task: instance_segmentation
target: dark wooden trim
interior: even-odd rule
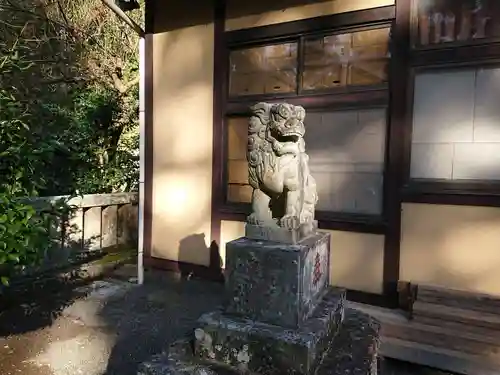
[[[428,186],[425,188],[405,187],[403,190],[403,201],[406,203],[441,204],[446,205],[460,205],[475,206],[496,207],[500,207],[500,190],[498,187],[496,191],[492,190],[488,193],[484,191],[477,192],[479,191],[453,189],[447,190],[435,185],[436,186]]]
[[[222,205],[218,208],[220,213],[223,214],[238,214],[245,215],[245,217],[251,213],[251,205],[250,203],[236,202],[229,202]]]
[[[145,33],[148,34],[153,34],[154,32],[154,1],[156,0],[145,0]]]
[[[405,203],[418,203],[427,204],[450,205],[458,205],[484,207],[500,207],[500,196],[472,195],[443,194],[425,193],[414,194],[406,192],[403,197]]]
[[[297,61],[296,84],[296,94],[299,95],[302,93],[303,78],[305,51],[305,42],[304,37],[300,37],[298,40],[297,53]]]
[[[413,305],[416,299],[417,289],[417,285],[409,282],[400,280],[398,283],[399,305],[398,304],[399,309],[405,311],[408,318],[411,319],[412,315]]]
[[[317,32],[331,32],[342,29],[343,30],[360,26],[373,25],[390,22],[395,16],[395,6],[385,6],[377,8],[350,12],[318,17],[272,25],[259,27],[226,32],[228,45],[232,46],[235,45],[241,46],[247,43],[274,41],[289,38],[292,36],[296,37]]]
[[[459,195],[465,196],[468,195],[486,195],[500,197],[500,181],[443,181],[421,180],[411,180],[403,186],[403,191],[411,195],[426,194]]]
[[[436,49],[417,51],[412,51],[411,56],[411,64],[414,66],[418,66],[438,64],[471,63],[477,66],[481,66],[490,60],[494,60],[498,61],[500,57],[500,44],[499,42],[491,44],[480,44],[457,47],[451,47]]]
[[[214,6],[214,68],[213,111],[212,172],[212,193],[211,216],[211,243],[219,245],[221,236],[221,220],[218,214],[218,208],[222,205],[225,200],[225,196],[226,184],[224,183],[225,157],[224,151],[226,140],[226,133],[224,124],[225,118],[225,101],[227,88],[226,57],[226,44],[224,35],[225,21],[225,10],[226,6],[224,0],[216,0]]]
[[[209,281],[220,282],[224,282],[224,270],[216,270],[206,266],[189,263],[175,261],[152,257],[146,257],[144,261],[147,267],[155,268],[177,273],[180,273],[182,277],[189,278],[200,278]],[[382,295],[360,291],[347,289],[347,298],[349,301],[368,304],[378,306],[385,306],[385,301]]]
[[[318,228],[322,230],[331,230],[351,232],[359,233],[374,234],[383,235],[386,231],[386,225],[384,222],[376,220],[361,220],[357,221],[339,217],[337,220],[333,219],[322,219],[318,218]]]
[[[145,13],[145,28],[146,32],[145,39],[145,57],[145,78],[144,119],[145,123],[144,140],[145,153],[144,154],[145,161],[144,162],[144,210],[143,245],[144,257],[149,256],[152,252],[152,232],[153,210],[152,204],[153,200],[153,161],[154,157],[153,142],[154,133],[153,114],[153,108],[154,94],[153,89],[154,85],[153,66],[154,53],[153,48],[154,22],[154,0],[146,0]]]
[[[387,300],[387,304],[392,307],[397,307],[398,301],[397,284],[399,280],[401,231],[401,200],[400,191],[402,178],[401,171],[405,169],[404,160],[406,131],[408,76],[408,63],[410,12],[410,0],[396,0],[396,16],[391,33],[391,53],[389,82],[390,88],[390,106],[389,123],[387,135],[386,166],[386,172],[384,182],[384,212],[388,227],[384,244],[383,293]]]
[[[348,289],[346,291],[346,297],[348,301],[355,302],[375,306],[384,307],[388,307],[386,299],[383,295],[374,293]]]
[[[316,211],[315,216],[318,221],[319,229],[338,230],[363,233],[384,234],[386,230],[386,225],[381,215],[372,215],[348,213],[337,213],[321,211]]]
[[[381,217],[376,216],[355,214],[340,213],[322,212],[320,211],[315,213],[319,229],[328,230],[336,230],[363,233],[379,234],[384,235],[387,230],[387,226]],[[244,222],[251,211],[250,204],[244,203],[231,203],[220,207],[217,216],[222,220]]]
[[[440,62],[436,63],[417,66],[412,66],[410,70],[410,77],[411,81],[415,81],[416,75],[427,72],[447,72],[458,71],[466,69],[473,69],[495,67],[500,67],[500,54],[494,59],[485,60],[481,61],[475,60],[467,61],[445,62]],[[413,94],[412,96],[412,102],[413,100]]]
[[[293,105],[300,105],[307,109],[323,109],[327,108],[333,110],[356,108],[365,108],[381,106],[387,106],[389,99],[389,93],[385,84],[378,87],[373,87],[364,91],[356,90],[352,90],[344,92],[325,94],[320,93],[284,96],[264,96],[241,98],[238,100],[232,100],[227,103],[226,115],[250,115],[249,109],[251,105],[259,101],[265,101],[273,103],[284,101]]]

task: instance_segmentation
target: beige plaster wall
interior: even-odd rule
[[[355,290],[376,293],[382,293],[383,281],[383,263],[384,237],[380,235],[365,234],[359,233],[335,231],[328,231],[331,235],[330,280],[332,285],[340,286]],[[230,241],[244,235],[244,222],[222,221],[221,230],[221,245],[220,247],[221,257],[225,262],[225,244]]]
[[[275,1],[259,0],[244,2],[240,0],[227,0],[226,4],[226,24],[225,28],[227,31],[262,26],[304,19],[321,16],[347,12],[390,5],[394,5],[394,0],[329,0],[325,1],[297,0],[279,0]]]
[[[213,95],[213,71],[214,29],[213,23],[183,26],[179,25],[161,30],[164,25],[159,23],[155,25],[156,33],[153,38],[154,64],[153,71],[154,86],[153,119],[153,181],[152,256],[171,260],[188,262],[205,265],[209,264],[209,247],[210,239],[212,163]]]
[[[401,280],[433,284],[451,288],[456,288],[478,292],[500,295],[500,208],[462,206],[415,204],[403,204],[400,276]]]
[[[331,233],[330,276],[331,284],[344,287],[355,290],[381,294],[383,287],[383,265],[384,243],[384,235],[379,235],[362,233],[335,231],[328,231]]]

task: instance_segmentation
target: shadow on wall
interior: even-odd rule
[[[200,25],[208,24],[214,21],[214,1],[196,0],[188,2],[178,0],[178,1],[163,2],[159,1],[154,2],[154,7],[152,11],[154,15],[154,33],[160,33]],[[326,0],[277,0],[272,2],[264,0],[255,0],[251,2],[244,2],[237,0],[228,0],[226,10],[227,13],[226,18],[237,18],[245,16],[255,15],[271,11],[284,10],[288,8],[319,3],[331,2]],[[195,13],[192,9],[196,9]]]
[[[222,261],[218,244],[213,240],[207,248],[204,232],[187,236],[179,242],[179,269],[182,278],[187,280],[195,277],[204,278],[208,278],[215,281],[224,281],[222,266]],[[208,270],[204,267],[190,263],[192,259],[199,259],[201,254],[208,253],[209,257],[209,265]]]

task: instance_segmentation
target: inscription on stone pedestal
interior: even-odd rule
[[[316,243],[313,249],[308,253],[304,262],[304,272],[302,278],[302,303],[307,306],[311,304],[315,305],[315,301],[321,298],[321,294],[329,284],[329,237],[321,240]]]
[[[322,276],[321,263],[321,259],[318,252],[317,254],[316,252],[315,261],[313,275],[313,287],[316,287]]]

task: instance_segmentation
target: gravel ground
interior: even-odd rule
[[[171,342],[191,332],[195,320],[203,313],[211,310],[221,303],[222,285],[195,280],[180,281],[172,274],[160,272],[148,272],[145,284],[140,286],[114,278],[102,281],[58,295],[44,295],[39,302],[23,306],[0,314],[0,375],[7,375],[136,375],[137,365],[160,352]],[[401,362],[385,360],[383,375],[447,375],[440,372]]]

